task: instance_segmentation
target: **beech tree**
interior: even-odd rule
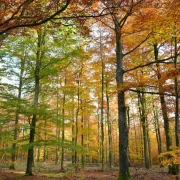
[[[143,41],[142,42],[138,44],[128,52],[124,53],[123,50],[122,35],[124,26],[127,21],[128,17],[132,15],[134,8],[140,4],[141,0],[136,2],[132,1],[131,2],[121,1],[120,3],[112,1],[102,1],[105,6],[111,15],[112,20],[114,27],[113,27],[107,23],[100,21],[109,27],[113,30],[115,34],[116,46],[116,79],[118,91],[118,109],[119,137],[119,161],[120,159],[119,179],[129,179],[128,162],[128,138],[127,140],[128,134],[126,116],[125,96],[125,92],[123,87],[124,79],[124,57],[129,54],[135,50],[141,45]],[[115,3],[115,7],[119,7],[118,8],[113,9]],[[122,12],[123,16],[122,18],[121,14]]]
[[[17,41],[14,41],[14,37],[13,36],[9,36],[1,47],[1,56],[2,60],[1,61],[1,65],[6,67],[6,74],[10,79],[11,80],[3,85],[12,89],[11,91],[9,88],[10,92],[8,92],[14,96],[14,101],[18,101],[15,104],[16,108],[15,113],[15,117],[12,119],[15,119],[13,138],[14,140],[12,147],[12,163],[10,167],[11,169],[15,169],[15,163],[17,155],[18,145],[17,146],[18,142],[19,120],[19,116],[23,114],[22,106],[23,106],[25,102],[22,102],[25,100],[22,98],[22,94],[26,92],[26,90],[24,86],[25,82],[25,78],[27,78],[26,70],[27,68],[27,64],[26,59],[27,53],[29,50],[29,48],[26,43],[27,39],[20,37],[15,40]],[[14,82],[14,88],[11,83],[12,79]],[[12,90],[14,90],[14,94],[13,92]],[[11,48],[10,46],[11,43]],[[13,68],[16,67],[15,69]],[[16,82],[17,79],[17,84]]]

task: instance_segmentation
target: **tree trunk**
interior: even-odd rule
[[[64,171],[64,147],[65,133],[65,104],[66,98],[65,89],[63,92],[63,96],[62,111],[62,147],[61,151],[62,149],[61,154],[61,171]],[[65,74],[65,79],[64,86],[66,86],[66,76]]]
[[[159,123],[159,119],[157,109],[153,103],[153,108],[154,122],[155,127],[156,137],[158,148],[158,154],[160,155],[162,152],[162,143],[160,130]],[[161,161],[161,159],[158,160]]]
[[[60,127],[59,112],[59,99],[58,86],[57,88],[57,92],[56,99],[57,97],[56,102],[56,139],[57,143],[56,148],[56,155],[55,164],[57,165],[59,162],[59,150],[60,136]]]
[[[84,115],[83,102],[81,98],[81,145],[84,149],[84,131],[83,133],[84,129]],[[82,168],[84,168],[85,165],[85,161],[84,152],[82,152],[81,159]]]
[[[75,133],[75,146],[77,146],[78,140],[78,130],[79,132],[78,123],[79,109],[79,86],[78,88],[77,99],[78,103],[76,111],[76,117],[75,130],[76,128]],[[78,159],[78,155],[76,149],[75,151],[75,163],[76,165],[78,161],[77,157]]]
[[[42,48],[44,44],[45,31],[40,30],[38,31],[37,32],[38,36],[36,60],[35,70],[34,74],[35,84],[34,101],[34,111],[30,127],[30,135],[29,144],[28,153],[27,162],[26,175],[32,175],[32,170],[34,157],[34,149],[35,131],[37,118],[37,114],[38,102],[39,96],[40,78],[39,74],[40,72],[41,66],[41,62],[44,53]]]
[[[79,73],[78,72],[77,83],[78,87],[77,88],[77,104],[76,115],[76,119],[75,130],[76,128],[75,135],[75,146],[77,146],[78,140],[79,127],[78,126],[79,122],[78,124],[78,119],[80,107],[80,88],[81,84],[80,80],[82,72],[82,66],[81,69]],[[78,159],[78,155],[76,150],[75,152],[75,165],[77,165]],[[77,169],[77,166],[76,167]]]
[[[162,94],[164,93],[162,83],[160,82],[161,80],[160,68],[158,63],[156,64],[157,70],[157,75],[159,83],[160,100],[161,104],[161,108],[164,121],[164,126],[166,138],[166,148],[168,152],[170,150],[170,146],[172,146],[172,141],[170,129],[169,124],[169,119],[168,117],[166,104],[164,95]],[[158,59],[158,47],[156,43],[154,46],[154,53],[155,61],[159,60]]]
[[[72,112],[72,142],[73,146],[72,153],[72,164],[75,164],[75,153],[74,149],[75,145],[75,127],[74,114],[74,95],[72,98],[72,105],[73,103]]]
[[[149,133],[149,125],[147,119],[147,115],[146,117],[147,129],[147,133],[148,147],[149,161],[149,168],[153,167],[152,166],[152,159],[151,146],[150,138]]]
[[[138,143],[137,136],[136,128],[135,119],[134,121],[134,127],[133,125],[134,129],[134,137],[136,138],[134,138],[136,145],[136,157],[138,163],[139,160],[139,155],[138,146],[137,141]]]
[[[127,116],[126,114],[127,118],[127,131],[128,129],[127,135],[128,135],[127,139],[128,153],[128,164],[130,167],[130,161],[129,148],[129,137],[130,123],[130,116],[129,107],[126,108],[126,112]]]
[[[176,146],[179,147],[180,143],[180,139],[178,138],[180,138],[179,134],[180,130],[179,117],[179,95],[178,80],[178,76],[176,76],[174,80],[175,85],[174,90],[175,88],[175,132]],[[177,26],[175,23],[175,28],[174,45],[174,67],[176,70],[177,72],[177,66],[178,54],[177,39],[176,30],[177,32],[176,26]],[[176,175],[178,175],[179,177],[175,178],[177,179],[180,179],[180,169],[179,170],[180,166],[180,165],[176,165]]]
[[[100,120],[99,107],[99,101],[98,103],[98,108],[97,112],[98,120],[98,154],[97,152],[98,157],[98,161],[100,164],[101,160],[101,153],[102,155],[101,150],[101,144],[100,137],[101,139],[100,134]]]
[[[161,107],[164,123],[164,127],[166,139],[166,147],[167,151],[170,151],[170,147],[172,146],[172,137],[170,129],[169,120],[168,116],[166,103],[165,98],[163,94],[164,93],[163,86],[161,82],[161,75],[159,63],[156,63],[157,73],[157,77],[159,82],[158,87],[159,85],[160,99]],[[158,61],[159,58],[158,57],[159,52],[158,49],[158,45],[156,44],[154,44],[154,55],[155,61]],[[173,166],[169,166],[169,173],[172,174],[176,174],[175,170]]]
[[[91,150],[90,149],[90,142],[89,144],[90,140],[90,132],[89,134],[90,130],[90,122],[88,117],[87,122],[87,127],[88,131],[87,136],[87,143],[88,141],[87,146],[87,151]],[[87,155],[86,158],[86,162],[90,162],[90,155]]]
[[[125,97],[124,89],[122,88],[123,86],[123,77],[124,73],[123,66],[123,56],[124,58],[122,51],[121,32],[117,19],[115,19],[115,23],[116,43],[116,62],[117,66],[116,73],[116,79],[118,91],[118,118],[119,138],[119,159],[120,163],[119,176],[118,180],[127,180],[131,177],[129,177],[128,163],[128,146],[127,141],[128,134],[126,116]]]
[[[148,146],[148,142],[147,127],[146,117],[145,106],[145,100],[144,93],[142,93],[142,95],[139,93],[138,93],[139,107],[140,116],[142,128],[143,130],[143,138],[144,150],[144,154],[145,166],[148,170],[150,167],[149,153]]]
[[[112,131],[110,119],[110,110],[109,101],[108,86],[108,82],[106,82],[106,94],[107,108],[107,118],[108,132],[108,136],[109,150],[109,168],[112,168],[113,164],[113,158],[112,143]]]
[[[140,137],[140,146],[141,144],[140,149],[140,157],[143,163],[144,159],[144,150],[143,145],[144,147],[143,142],[143,134],[141,122],[141,117],[140,119],[140,128],[139,126],[140,133],[139,131]]]
[[[44,122],[45,120],[44,124],[44,128],[45,130],[44,134],[45,132],[44,136],[44,139],[46,143],[47,137],[47,122],[45,118]],[[44,146],[44,150],[43,161],[45,162],[47,159],[47,148],[45,144]]]
[[[22,59],[21,62],[21,70],[19,76],[19,80],[18,95],[18,106],[16,110],[15,121],[14,137],[14,142],[12,146],[13,151],[11,159],[12,159],[12,163],[11,164],[10,169],[15,169],[16,154],[17,148],[17,144],[16,140],[17,142],[18,133],[18,129],[17,125],[18,127],[19,117],[19,113],[20,107],[19,107],[22,91],[23,82],[23,78],[25,63],[25,59]]]
[[[40,160],[40,147],[38,145],[37,150],[37,162],[41,161]],[[36,151],[35,150],[35,152],[36,152]],[[35,157],[36,157],[36,156],[35,155]]]
[[[104,168],[104,114],[103,116],[104,110],[104,65],[103,54],[102,39],[101,28],[100,30],[100,51],[101,67],[101,124],[100,122],[101,126],[101,157],[102,169],[101,169],[103,172]]]

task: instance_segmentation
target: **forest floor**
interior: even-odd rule
[[[107,169],[102,172],[100,168],[101,167],[87,167],[83,169],[79,169],[78,172],[75,172],[74,168],[69,168],[69,170],[62,172],[58,170],[59,166],[60,165],[56,165],[49,163],[39,163],[34,170],[34,176],[24,176],[25,167],[26,166],[22,164],[18,164],[16,170],[11,170],[4,166],[0,166],[0,180],[117,180],[118,174],[118,168],[114,168],[110,170],[108,169]],[[132,167],[130,168],[131,178],[133,180],[176,180],[175,176],[172,176],[167,173],[167,168],[159,168],[159,166],[153,166],[153,168],[149,170],[146,169],[141,167]]]

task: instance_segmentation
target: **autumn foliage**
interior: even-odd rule
[[[26,175],[33,175],[33,165],[40,161],[53,163],[59,165],[59,169],[63,172],[71,166],[76,171],[89,165],[100,166],[102,171],[107,168],[119,167],[118,180],[131,179],[129,167],[143,164],[148,170],[154,165],[167,166],[170,174],[179,175],[179,132],[180,128],[179,121],[179,78],[180,72],[179,59],[180,23],[179,19],[180,13],[180,2],[176,0],[138,0],[134,1],[124,0],[117,1],[113,0],[50,0],[0,0],[0,122],[0,156],[2,163],[8,163],[12,169],[16,169],[16,163],[27,162]]]

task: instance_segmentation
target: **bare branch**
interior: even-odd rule
[[[113,30],[115,30],[115,29],[100,19],[99,20],[100,22],[109,28]]]
[[[81,15],[69,16],[57,17],[53,18],[54,20],[67,19],[72,19],[85,18],[96,18],[104,16],[109,15],[109,13],[104,13],[106,14],[99,13],[101,14],[93,15],[94,14],[90,15],[91,14],[87,15]]]
[[[119,24],[120,24],[121,28],[123,27],[127,19],[132,13],[133,8],[135,7],[143,1],[144,0],[139,0],[139,1],[135,3],[134,4],[132,0],[131,3],[131,4],[129,9],[125,16],[122,18]]]
[[[160,60],[158,60],[147,63],[143,65],[140,65],[130,69],[124,70],[124,73],[126,73],[137,69],[151,65],[157,63],[165,63],[165,61],[169,60],[175,57],[173,56]],[[179,55],[179,54],[178,53],[178,55]]]
[[[123,53],[124,56],[128,55],[134,51],[138,48],[145,42],[146,42],[148,38],[149,38],[152,33],[149,33],[146,38],[133,48],[129,51],[127,53]]]
[[[150,94],[159,95],[164,95],[172,97],[176,96],[174,94],[166,93],[164,91],[164,93],[149,91],[143,91],[135,89],[127,89],[130,91],[140,93]]]

